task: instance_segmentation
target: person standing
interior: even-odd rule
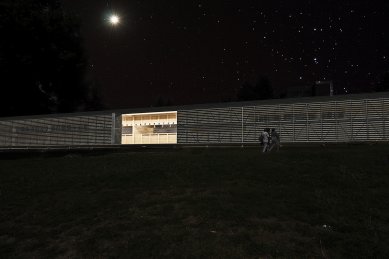
[[[276,148],[276,150],[279,151],[280,145],[280,138],[279,134],[274,127],[271,132],[271,143],[269,151],[271,151],[275,146]]]
[[[268,151],[269,141],[269,129],[264,129],[264,131],[262,133],[262,139],[263,147],[262,152],[264,153]]]

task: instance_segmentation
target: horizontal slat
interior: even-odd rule
[[[264,128],[276,128],[281,137],[281,141],[285,143],[294,142],[313,142],[376,141],[389,140],[389,98],[384,98],[379,99],[352,100],[306,103],[234,107],[184,110],[177,110],[177,142],[182,144],[203,143],[256,143],[260,134]],[[106,115],[56,117],[33,119],[8,120],[0,121],[0,146],[43,145],[77,145],[110,144],[112,140],[112,116]],[[123,133],[129,134],[133,131],[123,129]],[[113,129],[118,133],[122,130]]]
[[[307,103],[256,106],[178,111],[178,143],[233,143],[247,143],[258,142],[259,134],[266,128],[276,128],[280,134],[283,142],[307,142],[311,141],[320,142],[375,141],[388,140],[387,120],[389,112],[389,99],[372,99],[368,100],[354,100]]]
[[[0,121],[0,146],[21,146],[52,145],[77,145],[100,144],[111,144],[111,137],[112,117],[107,115],[96,115],[94,116],[86,116],[53,118],[41,119],[28,119],[8,121]]]

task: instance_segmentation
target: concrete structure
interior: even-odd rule
[[[64,114],[0,118],[0,146],[5,147],[55,146],[60,145],[101,145],[124,144],[236,144],[257,143],[260,132],[265,128],[276,128],[280,134],[283,143],[309,142],[344,142],[389,141],[389,92],[381,93],[288,99],[277,99],[261,101],[223,103],[172,107],[158,107],[152,108]]]

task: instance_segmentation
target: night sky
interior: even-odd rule
[[[268,77],[277,95],[292,87],[311,85],[318,80],[332,80],[337,93],[353,93],[370,91],[384,72],[389,70],[389,14],[389,1],[292,1],[224,0],[200,1],[178,0],[163,1],[159,0],[136,1],[124,0],[63,0],[66,9],[80,18],[82,23],[82,36],[89,61],[90,76],[101,89],[103,100],[108,108],[145,107],[154,105],[159,96],[170,100],[175,105],[222,101],[235,97],[238,90],[244,82],[255,83],[259,76]],[[120,24],[112,27],[107,20],[111,12],[120,16]]]

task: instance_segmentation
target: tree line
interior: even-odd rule
[[[88,63],[82,44],[80,33],[80,21],[73,16],[65,12],[59,0],[2,0],[0,4],[0,82],[1,86],[0,103],[0,116],[9,116],[79,111],[97,109],[102,107],[96,90],[91,83],[87,81],[86,74]]]

